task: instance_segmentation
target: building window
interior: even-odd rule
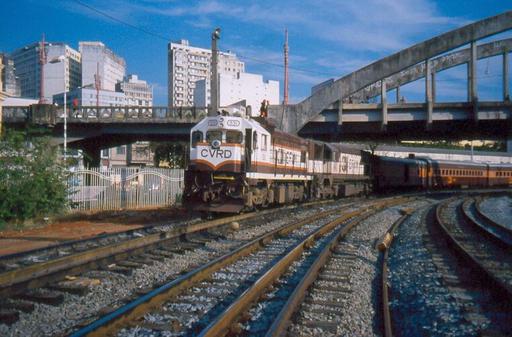
[[[116,149],[116,154],[118,155],[122,155],[126,154],[126,150],[125,146],[118,146]]]

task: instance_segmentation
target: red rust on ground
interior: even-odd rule
[[[103,234],[121,232],[144,227],[149,225],[167,222],[183,214],[182,210],[172,209],[154,210],[148,210],[102,213],[74,215],[59,219],[52,223],[42,227],[33,228],[21,230],[12,230],[0,231],[0,256],[50,246],[62,242],[70,240],[77,240],[89,238]]]

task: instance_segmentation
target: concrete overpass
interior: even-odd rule
[[[185,141],[189,140],[190,128],[207,115],[207,108],[176,108],[170,109],[166,107],[81,107],[68,112],[67,124],[68,146],[84,150],[91,166],[99,164],[101,149],[132,143],[138,141],[169,141],[180,140]],[[34,105],[26,107],[3,106],[3,122],[11,128],[24,128],[29,124],[43,127],[48,130],[54,138],[56,143],[63,143],[63,128],[64,124],[63,115],[63,108],[50,105]]]
[[[270,116],[279,121],[283,120],[282,128],[287,131],[310,137],[335,140],[353,139],[358,136],[385,138],[431,138],[446,137],[454,139],[470,136],[481,137],[491,136],[512,138],[509,78],[509,54],[512,49],[512,40],[508,39],[478,45],[478,41],[493,35],[512,29],[512,10],[448,32],[400,51],[364,67],[338,79],[320,89],[298,104],[285,106],[271,106]],[[503,62],[502,80],[503,98],[501,102],[480,102],[478,98],[476,68],[477,60],[501,54]],[[452,104],[436,102],[436,73],[461,64],[467,64],[468,101]],[[397,89],[399,97],[400,86],[422,78],[425,78],[425,101],[421,104],[407,104],[389,105],[387,97],[389,90]],[[365,104],[370,98],[380,96],[380,104]],[[466,45],[466,49],[453,51]]]

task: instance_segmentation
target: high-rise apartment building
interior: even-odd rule
[[[124,81],[120,82],[116,84],[116,91],[123,92],[126,97],[126,104],[130,106],[153,106],[153,91],[152,86],[147,83],[146,81],[138,79],[138,76],[133,74],[127,76]]]
[[[90,85],[95,85],[96,75],[99,75],[100,81],[100,88],[105,90],[114,91],[117,83],[123,81],[126,71],[126,64],[124,59],[118,56],[101,42],[79,42],[79,48],[82,58],[82,87]]]
[[[231,105],[245,99],[247,108],[250,105],[253,116],[258,116],[260,107],[263,100],[268,100],[270,104],[279,104],[279,82],[271,80],[264,81],[262,75],[247,73],[239,73],[235,75],[219,74],[219,103],[221,107]],[[194,99],[195,106],[208,106],[210,103],[210,87],[206,80],[199,80],[196,84]]]
[[[181,40],[174,43],[169,43],[168,48],[168,88],[169,106],[190,106],[194,105],[194,89],[197,81],[202,80],[206,80],[209,85],[211,76],[211,50],[200,48],[190,46],[188,40]],[[218,63],[218,73],[235,75],[245,71],[245,66],[244,62],[240,61],[235,54],[228,52],[219,52]]]
[[[1,76],[2,83],[3,83],[1,88],[5,94],[11,97],[20,97],[20,88],[15,72],[14,60],[6,54],[0,52],[2,59],[2,64],[4,68],[3,72]]]
[[[61,93],[65,90],[72,90],[81,85],[81,60],[80,53],[74,49],[63,43],[52,43],[46,42],[45,47],[47,55],[47,62],[44,66],[44,75],[43,80],[45,100],[51,104],[53,95]],[[20,96],[30,98],[39,98],[41,84],[40,79],[41,65],[39,61],[39,43],[37,42],[18,49],[9,55],[14,62],[15,69],[14,73],[19,84],[20,92]],[[64,55],[64,62],[49,63],[50,61]]]

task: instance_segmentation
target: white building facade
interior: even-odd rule
[[[81,85],[81,56],[79,52],[65,44],[61,43],[50,43],[46,42],[45,47],[47,55],[47,62],[44,66],[44,74],[43,79],[44,91],[44,95],[47,102],[51,104],[53,95],[64,92],[64,90],[73,90]],[[14,71],[19,87],[19,93],[21,97],[34,98],[39,98],[40,94],[40,78],[41,66],[39,60],[39,43],[33,43],[33,44],[20,48],[10,54],[11,59],[14,61],[15,71]],[[60,56],[65,56],[64,62],[49,63]]]
[[[87,41],[83,42],[79,42],[79,48],[82,58],[82,79],[81,83],[83,87],[91,85],[95,86],[95,76],[98,72],[101,84],[99,88],[110,91],[115,91],[116,85],[119,82],[123,81],[126,73],[126,64],[124,59],[118,56],[101,42],[92,42]]]
[[[115,107],[126,106],[126,97],[124,93],[120,92],[105,90],[99,90],[99,92],[94,88],[89,86],[85,88],[78,88],[67,93],[67,107],[71,113],[73,101],[76,97],[78,101],[79,106],[102,106],[100,107],[110,106]],[[63,105],[63,93],[61,93],[53,96],[53,101],[58,105]]]
[[[194,91],[197,81],[205,80],[209,83],[211,76],[211,50],[200,48],[190,46],[188,40],[182,40],[168,44],[168,88],[169,106],[190,106],[194,105]],[[234,75],[245,72],[245,66],[244,62],[240,61],[235,54],[228,52],[219,52],[218,63],[218,73]]]
[[[123,82],[117,83],[116,87],[116,91],[123,92],[126,97],[126,104],[130,106],[141,106],[146,107],[153,106],[153,88],[146,81],[138,79],[138,76],[133,74],[127,76]]]
[[[263,100],[268,100],[270,104],[279,104],[279,82],[271,80],[264,81],[262,75],[247,73],[239,73],[234,75],[219,74],[219,103],[221,107],[227,106],[243,100],[246,100],[246,106],[251,106],[252,116],[258,116],[260,107]],[[194,96],[194,106],[208,106],[210,103],[210,88],[209,83],[205,80],[197,81]]]

